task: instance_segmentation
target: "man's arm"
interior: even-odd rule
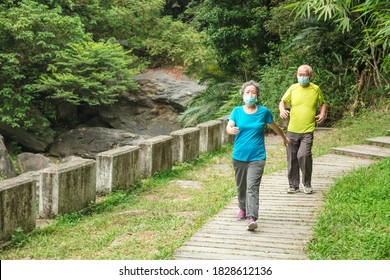
[[[279,104],[280,118],[283,119],[287,119],[289,116],[289,112],[290,111],[286,110],[286,104],[282,99]]]
[[[317,123],[321,123],[325,120],[327,107],[326,103],[325,102],[321,105],[320,109],[320,113],[315,117]]]

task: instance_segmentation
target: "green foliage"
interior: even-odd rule
[[[280,123],[279,112],[278,106],[281,99],[283,95],[286,91],[292,84],[296,82],[296,68],[283,69],[279,69],[275,67],[264,67],[259,73],[260,80],[259,85],[260,85],[259,104],[268,108],[272,112],[275,122]]]
[[[166,3],[164,7],[164,15],[171,15],[175,18],[179,18],[185,12],[187,7],[192,1],[190,0],[165,0]]]
[[[56,8],[60,9],[62,14],[67,16],[76,17],[80,18],[81,22],[82,22],[87,33],[95,33],[94,31],[99,29],[99,20],[104,12],[104,3],[108,2],[110,1],[92,0],[38,0],[34,1],[48,6],[49,9],[53,9]]]
[[[351,50],[354,55],[354,61],[359,77],[357,88],[356,88],[358,96],[355,102],[360,102],[359,97],[364,86],[374,86],[382,90],[389,85],[388,63],[390,54],[389,49],[390,43],[389,39],[390,31],[390,20],[389,16],[390,2],[381,0],[351,1],[343,1],[339,0],[335,1],[314,1],[307,0],[295,2],[291,5],[298,16],[310,18],[312,16],[319,20],[330,21],[345,33],[351,33],[354,28],[359,32],[354,34],[357,36],[357,43],[350,45]]]
[[[162,15],[166,1],[160,0],[144,1],[134,0],[87,0],[83,1],[73,0],[23,0],[19,1],[2,1],[0,5],[0,86],[0,121],[14,127],[34,128],[38,125],[44,128],[54,125],[57,114],[58,99],[70,101],[75,104],[101,105],[115,102],[117,95],[137,87],[131,76],[137,73],[148,63],[157,66],[164,64],[172,64],[181,66],[194,72],[215,60],[210,49],[203,46],[206,34],[198,32],[189,25]],[[115,40],[127,49],[126,53],[114,42]]]
[[[253,78],[253,70],[258,68],[264,61],[263,55],[267,50],[267,41],[268,37],[263,26],[268,13],[266,1],[257,0],[235,1],[226,1],[205,0],[199,7],[195,15],[195,19],[203,24],[208,36],[208,42],[216,49],[219,66],[226,74],[243,77],[246,81]]]
[[[10,243],[6,246],[14,247],[17,248],[22,247],[27,243],[29,239],[29,235],[24,232],[21,228],[17,228],[13,233],[11,237]]]
[[[7,8],[6,4],[0,6],[0,79],[2,82],[0,85],[0,103],[1,121],[11,126],[16,127],[23,126],[27,128],[43,121],[43,125],[47,126],[49,122],[32,110],[36,107],[34,103],[42,97],[36,95],[34,85],[41,74],[46,72],[47,65],[51,63],[58,53],[62,49],[69,43],[81,41],[87,38],[83,30],[81,23],[79,19],[60,15],[60,10],[56,9],[50,10],[45,6],[32,1],[25,0],[16,5]]]
[[[206,35],[204,32],[198,32],[190,26],[179,21],[174,21],[169,17],[163,17],[157,24],[151,33],[154,36],[150,36],[143,41],[153,62],[161,63],[171,65],[183,65],[192,69],[196,69],[217,61],[212,55],[212,51],[204,46]]]
[[[163,16],[164,5],[166,1],[158,0],[145,0],[141,1],[137,0],[129,0],[127,1],[110,1],[112,6],[107,6],[107,10],[101,16],[100,30],[96,30],[95,35],[101,38],[115,37],[117,39],[128,48],[133,50],[134,54],[142,58],[150,63],[152,67],[164,65],[177,65],[196,69],[201,67],[213,59],[211,52],[208,48],[204,46],[205,34],[198,32],[190,25],[177,20],[173,20],[170,16]]]
[[[184,126],[193,126],[202,122],[222,116],[226,113],[226,110],[219,109],[225,104],[225,107],[230,95],[235,95],[239,96],[239,89],[235,83],[219,83],[210,85],[203,91],[194,98],[189,105],[189,109],[188,109],[179,116],[179,121],[181,121]]]
[[[122,47],[117,43],[112,40],[105,42],[85,42],[78,44],[71,44],[55,58],[52,64],[48,68],[53,73],[41,76],[37,89],[42,92],[51,93],[52,98],[61,99],[76,104],[87,104],[92,106],[108,104],[112,104],[117,100],[117,96],[122,92],[137,88],[137,84],[132,80],[133,76],[139,70],[139,66],[135,64],[136,58],[128,53],[124,52]]]

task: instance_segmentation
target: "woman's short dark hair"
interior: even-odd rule
[[[252,80],[251,81],[245,82],[242,86],[240,92],[241,95],[243,95],[245,88],[249,86],[254,86],[256,89],[256,95],[259,96],[259,93],[260,89],[259,84]]]

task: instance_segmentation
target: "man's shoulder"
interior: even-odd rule
[[[320,89],[321,88],[317,85],[311,82],[310,83],[310,87],[316,90]]]
[[[295,90],[300,88],[301,87],[299,83],[296,83],[292,84],[289,88],[289,90]]]

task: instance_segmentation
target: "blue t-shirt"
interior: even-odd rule
[[[257,104],[258,110],[252,114],[245,113],[244,106],[235,107],[228,119],[235,122],[235,126],[239,128],[239,133],[235,136],[234,147],[232,158],[240,161],[249,162],[263,159],[266,160],[266,153],[264,143],[264,128],[266,124],[271,124],[273,120],[272,114],[268,108],[258,105]]]

